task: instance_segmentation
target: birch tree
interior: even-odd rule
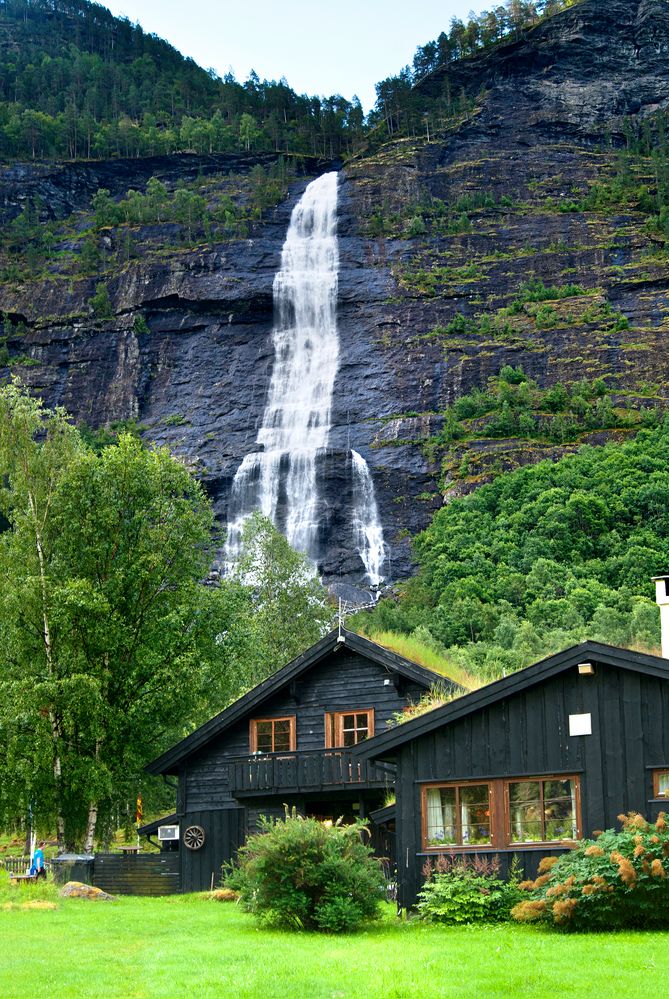
[[[226,699],[225,643],[215,643],[226,627],[223,593],[201,585],[212,556],[212,512],[204,493],[185,468],[164,449],[149,450],[129,435],[97,455],[85,449],[63,410],[49,411],[14,385],[0,390],[0,466],[5,478],[4,507],[9,526],[0,536],[0,741],[30,786],[38,815],[55,820],[59,847],[92,849],[101,815],[107,825],[113,808],[135,794],[144,764],[192,726],[213,703]]]
[[[40,402],[23,393],[17,380],[0,392],[0,470],[3,479],[2,508],[10,528],[0,536],[0,639],[3,659],[0,692],[5,720],[3,734],[14,755],[22,762],[24,776],[27,782],[40,780],[29,768],[39,771],[45,764],[49,767],[59,846],[65,842],[65,819],[62,807],[63,721],[56,697],[49,696],[58,685],[60,669],[57,646],[52,569],[55,537],[54,512],[63,475],[81,449],[80,438],[63,410],[47,411]],[[48,751],[48,762],[40,756]],[[39,765],[34,762],[39,753]]]
[[[324,636],[334,625],[334,608],[327,593],[306,556],[294,550],[269,519],[256,512],[248,520],[243,531],[241,555],[235,570],[235,578],[247,592],[250,615],[246,627],[242,632],[254,635],[253,654],[247,659],[252,666],[252,674],[247,677],[247,682],[257,683],[286,664]]]

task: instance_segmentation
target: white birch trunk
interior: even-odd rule
[[[46,575],[45,561],[40,527],[33,495],[29,493],[29,502],[34,524],[36,549],[39,565],[42,608],[43,639],[47,669],[50,676],[54,676],[53,650],[48,610]],[[57,804],[56,830],[59,851],[63,851],[65,847],[65,825],[64,818],[61,812],[59,787],[62,774],[62,766],[59,750],[59,740],[60,734],[58,720],[53,710],[50,708],[49,715],[52,736],[53,750],[52,770],[57,790],[56,798]]]

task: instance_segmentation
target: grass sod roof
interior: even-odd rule
[[[407,742],[531,687],[535,686],[554,676],[590,659],[603,664],[655,676],[669,681],[669,661],[661,657],[592,641],[585,641],[466,694],[445,705],[365,741],[352,749],[352,754],[372,760],[395,758],[397,748]]]

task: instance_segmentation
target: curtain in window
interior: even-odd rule
[[[575,782],[570,781],[571,789],[571,837],[576,840],[578,836],[577,815],[576,787]]]
[[[440,789],[436,788],[431,788],[427,790],[427,842],[432,844],[444,840],[444,819],[442,810]]]

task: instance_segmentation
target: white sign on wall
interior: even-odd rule
[[[582,714],[569,714],[569,735],[573,736],[592,735],[592,722],[590,713]]]

